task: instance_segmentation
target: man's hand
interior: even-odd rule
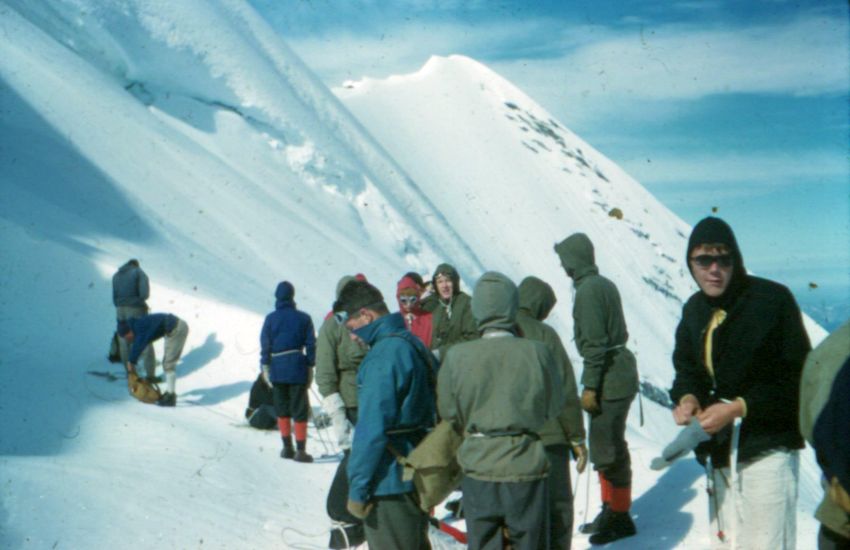
[[[127,373],[130,374],[136,374],[135,365],[132,363],[128,362],[126,366]]]
[[[706,432],[713,435],[732,422],[738,417],[743,416],[743,404],[738,400],[728,403],[717,403],[710,406],[695,416],[701,425]]]
[[[588,389],[584,389],[581,396],[581,405],[583,410],[591,414],[598,413],[600,409],[597,398],[597,394],[595,390]]]
[[[585,469],[587,464],[588,458],[588,453],[586,445],[582,442],[581,444],[572,446],[572,453],[576,460],[576,467],[578,474],[582,473]]]
[[[693,394],[687,394],[680,400],[679,405],[673,409],[673,418],[677,425],[685,425],[689,424],[693,416],[698,414],[702,411],[698,400]]]
[[[372,502],[366,503],[359,502],[349,499],[347,503],[347,508],[350,513],[361,520],[365,520],[370,513],[375,504],[371,503]]]

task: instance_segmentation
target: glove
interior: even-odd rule
[[[692,420],[686,427],[681,430],[674,440],[663,449],[661,457],[657,457],[652,460],[650,467],[654,470],[660,470],[665,468],[678,459],[686,455],[694,449],[701,443],[710,440],[711,436],[704,430],[698,421]]]
[[[347,509],[351,514],[360,519],[365,520],[370,513],[375,504],[371,503],[372,502],[366,503],[359,502],[349,499],[347,502]]]
[[[345,405],[339,393],[334,393],[325,397],[322,402],[322,407],[331,419],[331,427],[338,447],[343,450],[350,449],[353,433],[353,426],[348,420],[345,413]]]
[[[583,443],[572,446],[572,451],[573,455],[576,460],[576,468],[578,473],[582,473],[585,469],[587,464],[588,458],[588,453],[586,445]]]
[[[264,382],[269,388],[273,388],[273,384],[270,380],[270,366],[265,364],[261,366],[262,370],[262,378]]]
[[[583,410],[589,413],[593,414],[599,412],[600,408],[598,403],[597,394],[595,390],[585,388],[582,393],[581,398],[581,405]]]

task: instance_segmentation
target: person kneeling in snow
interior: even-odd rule
[[[164,348],[163,367],[166,383],[166,391],[157,403],[161,406],[176,406],[176,365],[182,353],[189,330],[187,323],[173,314],[156,313],[118,322],[117,332],[131,347],[126,367],[129,373],[135,373],[136,364],[145,349],[155,341],[161,338],[165,339]]]
[[[297,310],[294,300],[295,288],[290,282],[284,281],[278,284],[275,294],[277,308],[265,318],[261,333],[261,369],[267,384],[273,388],[274,401],[283,445],[280,457],[306,463],[312,462],[314,458],[306,452],[307,426],[309,407],[308,388],[312,381],[312,368],[315,363],[316,340],[312,319],[305,313]],[[292,423],[293,419],[297,450],[292,446]]]
[[[277,428],[277,416],[274,407],[273,393],[271,388],[268,386],[262,372],[253,383],[249,395],[249,401],[248,406],[245,411],[245,417],[251,427],[262,430],[272,430]]]

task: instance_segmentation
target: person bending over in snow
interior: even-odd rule
[[[135,373],[136,364],[143,351],[156,340],[164,337],[164,346],[163,369],[165,374],[166,390],[157,403],[161,406],[168,406],[172,407],[176,405],[176,365],[181,356],[189,330],[187,323],[173,314],[156,313],[135,318],[118,321],[117,332],[131,347],[126,367],[129,372]]]

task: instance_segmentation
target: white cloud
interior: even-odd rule
[[[653,186],[700,184],[711,183],[715,185],[736,187],[745,182],[750,192],[759,192],[759,187],[773,187],[805,182],[817,183],[826,182],[846,182],[850,177],[850,166],[844,157],[828,151],[802,151],[797,153],[753,153],[700,155],[652,156],[651,161],[621,162],[622,166],[635,178],[643,182],[651,182]]]
[[[843,92],[848,88],[847,28],[843,21],[824,18],[811,18],[780,26],[757,26],[739,30],[700,30],[674,27],[642,32],[636,36],[588,46],[569,58],[576,67],[583,83],[590,89],[604,87],[613,93],[630,94],[647,98],[694,98],[717,93],[780,93],[803,94]]]
[[[809,16],[789,22],[738,27],[702,28],[690,25],[632,26],[621,29],[566,24],[541,18],[473,24],[412,19],[409,23],[388,27],[380,36],[337,32],[332,36],[291,40],[292,46],[332,86],[344,80],[363,76],[380,77],[415,71],[432,55],[465,54],[524,79],[520,86],[548,87],[574,98],[694,99],[713,94],[732,93],[773,93],[802,95],[845,92],[850,84],[848,28],[846,19]]]
[[[360,29],[352,31],[336,31],[331,35],[287,38],[288,43],[329,86],[337,86],[345,80],[364,77],[379,78],[415,72],[433,55],[463,54],[493,67],[504,65],[499,59],[519,59],[518,66],[541,66],[544,70],[530,73],[530,77],[540,77],[550,62],[563,63],[563,52],[594,41],[610,32],[598,27],[585,25],[565,31],[562,23],[552,20],[535,18],[500,22],[465,23],[414,19],[404,24],[394,24],[369,34]]]

